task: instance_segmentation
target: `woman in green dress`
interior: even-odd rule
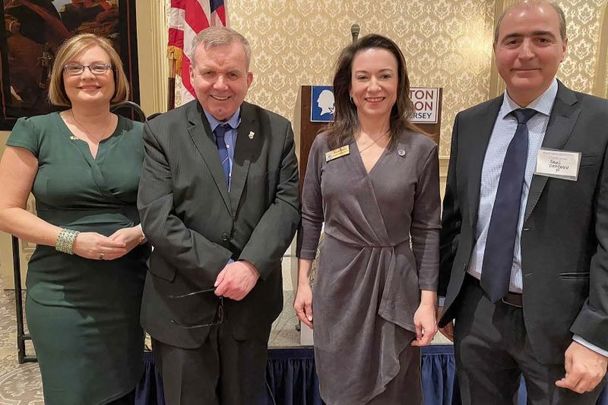
[[[108,41],[92,34],[82,34],[67,40],[57,53],[51,77],[49,99],[55,105],[69,107],[65,111],[18,120],[9,138],[0,165],[0,229],[38,245],[28,265],[26,312],[29,329],[40,365],[46,405],[133,404],[134,390],[143,372],[143,332],[139,324],[140,302],[150,249],[142,232],[136,207],[136,196],[143,157],[142,124],[111,114],[110,105],[128,99],[128,85],[119,57]],[[30,191],[36,199],[37,216],[24,209]]]

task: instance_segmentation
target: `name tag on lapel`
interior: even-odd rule
[[[337,158],[348,155],[350,154],[350,150],[349,145],[345,145],[345,146],[326,152],[325,156],[326,160],[326,162],[328,162]]]
[[[537,158],[536,169],[534,174],[544,176],[556,178],[565,180],[576,181],[578,177],[578,173],[581,159],[581,153],[558,150],[545,149],[541,148],[538,153]]]

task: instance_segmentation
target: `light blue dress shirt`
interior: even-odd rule
[[[229,173],[228,190],[230,190],[235,147],[236,147],[237,129],[240,124],[240,107],[227,121],[220,121],[216,119],[210,114],[207,111],[203,110],[213,132],[215,137],[215,130],[219,125],[228,124],[230,128],[225,133],[225,141],[227,148],[229,159],[229,166],[230,168]]]
[[[469,264],[468,272],[477,279],[481,278],[483,259],[491,216],[503,163],[508,147],[515,133],[517,126],[517,119],[509,113],[520,108],[505,92],[503,103],[499,111],[489,142],[483,164],[480,191],[480,199],[476,231],[476,242]],[[521,199],[519,217],[514,251],[509,290],[516,293],[522,293],[521,245],[520,240],[526,204],[539,150],[542,144],[558,87],[556,79],[545,92],[526,107],[539,112],[528,121],[529,143],[524,182]]]

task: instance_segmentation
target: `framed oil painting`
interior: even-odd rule
[[[51,69],[57,49],[65,39],[80,33],[94,33],[109,39],[121,57],[131,88],[131,100],[139,104],[136,27],[135,22],[135,0],[0,0],[0,16],[4,23],[0,28],[0,50],[1,54],[0,69],[0,130],[11,130],[18,117],[43,114],[56,110],[48,101],[47,92]]]

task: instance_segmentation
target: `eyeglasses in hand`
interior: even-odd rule
[[[209,327],[222,324],[224,319],[223,296],[218,297],[218,304],[216,309],[216,313],[214,319],[211,323],[199,324],[183,324],[178,321],[173,319],[169,322],[174,325],[186,329],[194,329],[198,328]],[[211,288],[209,289],[202,290],[179,295],[169,295],[168,298],[176,300],[185,299],[192,297],[196,295],[215,292],[215,288]]]

